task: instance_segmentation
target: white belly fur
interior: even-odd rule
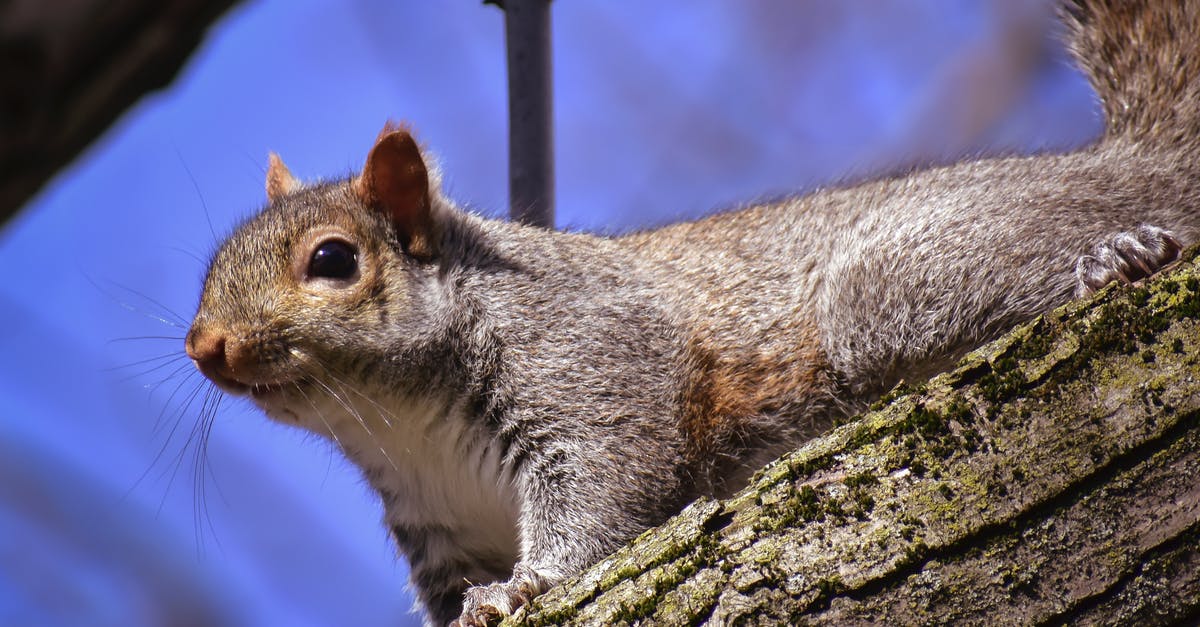
[[[390,529],[398,524],[410,529],[436,525],[451,530],[454,546],[429,547],[439,554],[454,553],[465,556],[488,555],[515,563],[519,555],[517,520],[520,505],[510,474],[505,472],[499,446],[468,419],[464,401],[424,402],[399,401],[384,394],[367,395],[338,389],[338,400],[325,393],[306,390],[305,394],[259,403],[270,415],[284,422],[295,423],[331,439],[361,468],[374,489],[385,495],[385,521]]]

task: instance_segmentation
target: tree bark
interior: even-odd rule
[[[1141,287],[1109,286],[1093,299],[1073,302],[968,355],[957,368],[911,390],[896,390],[870,411],[764,468],[748,488],[727,501],[701,500],[579,576],[539,597],[508,624],[870,624],[1011,623],[1130,624],[1190,623],[1200,618],[1200,307],[1200,272],[1189,261]]]

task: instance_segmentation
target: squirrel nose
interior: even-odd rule
[[[208,332],[193,328],[188,334],[185,341],[185,350],[188,356],[193,359],[197,366],[202,372],[210,377],[226,364],[227,359],[226,350],[226,335],[219,332]]]
[[[238,368],[237,364],[239,357],[245,355],[237,353],[236,337],[225,330],[193,326],[185,340],[185,351],[200,372],[224,391],[232,393],[241,393],[245,391],[246,385],[234,374]]]

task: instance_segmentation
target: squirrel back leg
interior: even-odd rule
[[[1170,231],[1152,225],[1142,224],[1132,231],[1118,232],[1096,246],[1090,254],[1082,256],[1076,262],[1075,272],[1077,280],[1076,295],[1080,297],[1092,294],[1114,280],[1127,284],[1150,276],[1177,258],[1182,248],[1181,243]]]

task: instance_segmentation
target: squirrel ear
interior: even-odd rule
[[[409,132],[395,127],[390,122],[381,133],[370,153],[361,175],[352,181],[352,188],[364,204],[387,215],[395,227],[406,252],[419,259],[428,260],[436,254],[428,172],[418,146]]]
[[[266,180],[266,190],[269,201],[274,202],[286,195],[299,189],[300,183],[292,175],[277,153],[271,152],[269,156],[269,165]]]

